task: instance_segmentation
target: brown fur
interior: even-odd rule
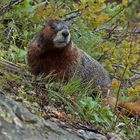
[[[137,116],[140,117],[140,102],[138,101],[133,102],[123,101],[118,101],[117,106],[118,112],[119,110],[121,114],[129,116],[135,116],[133,117]],[[108,97],[104,99],[104,103],[108,104],[112,107],[115,107],[116,102],[116,98],[112,97]]]
[[[50,25],[54,22],[60,22],[56,20],[49,20],[44,26],[40,33],[34,38],[29,42],[28,47],[28,53],[27,57],[28,63],[30,67],[31,73],[36,76],[39,74],[44,73],[47,75],[51,73],[57,73],[57,79],[61,79],[63,76],[66,80],[67,79],[71,76],[71,71],[73,71],[69,68],[72,66],[73,61],[76,61],[77,57],[77,49],[72,47],[72,43],[70,40],[69,44],[66,45],[68,46],[61,48],[55,48],[53,43],[52,41],[55,36],[57,32],[51,29],[49,25]],[[66,76],[65,74],[66,72]]]
[[[71,75],[66,75],[64,74],[66,73],[68,74],[70,70],[70,66],[71,66],[74,60],[75,58],[76,60],[77,53],[76,49],[71,47],[71,42],[68,47],[67,45],[67,48],[58,49],[54,49],[47,51],[40,50],[34,47],[29,47],[28,54],[28,59],[29,65],[33,74],[37,76],[38,74],[43,73],[47,74],[47,75],[51,73],[56,73],[57,71],[57,75],[58,79],[62,78],[65,75],[65,77],[67,80],[70,76]]]
[[[108,90],[108,86],[110,82],[110,79],[107,72],[99,62],[98,62],[83,51],[77,47],[76,48],[70,39],[70,33],[67,39],[69,39],[69,41],[65,43],[63,43],[63,31],[69,31],[67,27],[62,23],[60,21],[54,20],[50,20],[45,23],[45,24],[41,31],[29,42],[28,47],[28,53],[27,57],[29,66],[32,74],[36,76],[42,73],[46,74],[47,75],[54,72],[56,80],[57,79],[61,79],[68,80],[74,75],[79,79],[83,81],[88,81],[92,80],[94,84],[92,85],[96,86],[100,86],[102,90],[106,91]],[[54,27],[52,27],[56,25],[56,29],[55,31]],[[54,25],[53,23],[57,23]],[[59,43],[60,40],[60,45]]]
[[[119,100],[119,105],[118,105],[120,108],[121,113],[128,116],[139,116],[140,118],[140,103],[134,102],[120,101]]]
[[[56,31],[51,28],[51,24],[54,22],[58,22],[59,24],[59,21],[55,20],[50,20],[45,23],[45,24],[43,28],[40,33],[29,42],[28,47],[28,53],[27,57],[30,68],[32,74],[36,76],[42,73],[44,73],[47,75],[51,73],[55,73],[55,77],[56,79],[60,79],[65,78],[63,79],[67,80],[72,77],[76,70],[78,76],[83,80],[87,80],[88,81],[93,79],[91,78],[94,78],[96,82],[94,84],[96,85],[94,86],[99,85],[102,89],[104,92],[108,91],[108,84],[110,83],[110,79],[107,72],[106,71],[102,66],[102,65],[92,58],[87,54],[85,52],[78,48],[73,45],[72,41],[69,42],[65,47],[59,48],[55,47],[52,41],[57,33],[57,31]],[[124,101],[120,101],[119,100],[117,108],[123,113],[121,114],[126,114],[130,113],[131,114],[140,116],[140,103],[136,102],[132,103]],[[104,102],[108,103],[109,105],[114,106],[116,102],[116,98],[111,97],[109,98],[104,99]]]

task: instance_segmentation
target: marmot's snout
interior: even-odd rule
[[[43,40],[42,38],[41,43],[43,43],[43,46],[51,46],[51,48],[49,47],[46,49],[57,48],[61,48],[65,47],[69,44],[71,39],[70,32],[67,25],[62,21],[56,20],[47,20],[46,22],[45,20],[43,27],[42,32],[41,32]]]
[[[58,48],[60,47],[61,48],[67,46],[67,45],[70,41],[70,33],[68,29],[63,29],[59,31],[58,31],[54,39],[53,40],[54,46]]]
[[[68,30],[64,30],[62,33],[63,37],[67,38],[69,35],[69,31]]]

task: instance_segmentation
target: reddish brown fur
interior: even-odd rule
[[[40,33],[29,43],[28,52],[28,61],[31,71],[31,73],[35,75],[36,76],[41,73],[45,73],[47,75],[51,73],[56,73],[57,71],[56,77],[57,79],[61,79],[64,77],[66,80],[70,78],[74,72],[73,70],[75,70],[74,66],[78,64],[79,63],[75,63],[78,61],[79,54],[78,53],[78,48],[72,46],[71,40],[68,45],[63,48],[55,48],[52,41],[55,36],[57,32],[51,29],[49,25],[53,22],[58,22],[55,20],[49,20],[49,22],[47,22]],[[117,106],[121,113],[126,115],[129,113],[136,116],[136,115],[140,116],[140,103],[136,102],[132,103],[123,101],[119,101]],[[112,97],[113,98],[107,98],[103,101],[110,105],[113,106],[116,104],[116,99]]]
[[[119,100],[119,105],[117,106],[119,106],[121,110],[120,110],[122,114],[124,114],[130,116],[139,116],[140,118],[140,103],[134,102],[120,101]]]
[[[46,22],[43,28],[39,34],[33,39],[31,41],[28,45],[28,53],[27,57],[28,61],[31,71],[31,73],[35,75],[36,76],[41,73],[45,73],[46,75],[57,72],[57,77],[58,79],[63,77],[63,75],[65,79],[67,79],[69,78],[71,73],[71,69],[69,68],[72,68],[73,61],[76,61],[77,55],[78,57],[77,50],[77,49],[72,47],[72,45],[71,41],[65,47],[61,48],[55,48],[52,40],[55,36],[57,32],[58,31],[53,30],[50,25],[54,22],[60,22],[56,20],[50,20]],[[67,75],[64,74],[67,73]]]
[[[57,70],[57,76],[58,78],[62,78],[66,72],[68,74],[70,70],[70,64],[71,66],[76,56],[76,51],[72,51],[71,44],[68,44],[70,45],[63,49],[55,49],[47,51],[44,52],[44,51],[40,49],[30,46],[28,53],[28,59],[29,65],[31,69],[31,71],[34,75],[38,75],[39,73],[43,73],[47,74],[47,75],[51,73],[55,73]],[[65,77],[66,79],[69,78],[70,75],[66,75]]]
[[[134,102],[122,101],[118,101],[118,103],[117,107],[121,114],[129,116],[136,116],[140,117],[140,102],[138,101]],[[104,103],[106,103],[110,105],[112,107],[114,107],[116,103],[116,98],[111,97],[107,97],[104,99]]]

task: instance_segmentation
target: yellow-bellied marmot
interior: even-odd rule
[[[87,54],[83,51],[75,46],[71,40],[70,33],[65,23],[58,20],[49,20],[47,21],[46,21],[44,26],[42,30],[29,42],[28,47],[28,61],[32,74],[36,76],[42,73],[48,74],[52,73],[56,73],[56,78],[60,79],[64,77],[65,80],[69,80],[74,74],[79,78],[82,80],[87,81],[93,80],[95,85],[99,85],[102,89],[102,90],[106,92],[108,88],[108,84],[110,83],[110,79],[107,72],[106,71],[101,64],[92,58]],[[127,115],[129,113],[134,116],[140,116],[140,102],[136,102],[118,101],[118,108],[122,113]],[[114,106],[116,102],[116,99],[112,97],[108,97],[103,101],[110,105]]]
[[[51,73],[55,73],[56,74],[56,78],[59,79],[63,78],[66,80],[68,80],[74,75],[80,79],[84,81],[88,81],[93,80],[94,84],[94,85],[98,85],[100,86],[102,90],[106,92],[108,90],[108,86],[110,82],[110,78],[109,78],[108,74],[101,64],[91,57],[86,53],[85,52],[74,45],[71,39],[70,33],[68,27],[64,22],[57,20],[47,20],[44,26],[40,32],[29,42],[28,47],[28,63],[30,67],[31,73],[36,76],[39,74],[44,73],[47,75]]]

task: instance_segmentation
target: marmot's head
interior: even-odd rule
[[[44,26],[41,33],[41,44],[42,42],[44,47],[45,46],[56,48],[63,48],[67,46],[70,42],[70,33],[68,27],[63,21],[55,20],[47,20],[46,22],[45,20]]]

